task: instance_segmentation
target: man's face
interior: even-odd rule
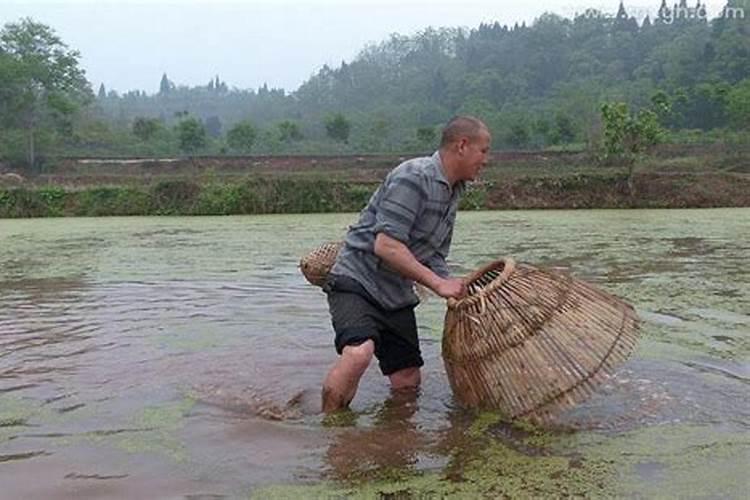
[[[484,130],[476,138],[463,140],[459,146],[459,150],[461,158],[461,180],[467,180],[472,181],[477,178],[481,170],[489,160],[489,156],[491,136],[488,131]]]

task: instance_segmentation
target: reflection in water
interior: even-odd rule
[[[346,480],[373,478],[385,478],[407,474],[414,469],[419,453],[423,451],[428,439],[418,428],[412,418],[418,410],[418,392],[412,390],[392,391],[391,395],[375,413],[372,425],[366,428],[355,428],[343,430],[336,435],[326,454],[326,461],[330,467],[329,474],[332,478]]]
[[[338,239],[354,215],[199,218],[133,218],[0,221],[0,482],[7,497],[74,498],[86,491],[95,496],[122,497],[241,496],[265,484],[432,474],[464,484],[481,446],[503,445],[495,451],[525,471],[547,455],[510,425],[478,426],[483,417],[454,407],[439,353],[444,305],[435,297],[417,309],[425,361],[423,389],[418,398],[389,393],[388,384],[374,369],[368,372],[353,406],[351,427],[327,427],[318,413],[320,384],[335,356],[329,317],[322,292],[306,284],[297,269],[298,257],[323,241]],[[748,210],[461,213],[454,238],[453,270],[464,273],[503,254],[544,266],[563,268],[634,302],[644,321],[639,353],[592,400],[563,416],[548,438],[569,455],[593,454],[610,438],[686,424],[708,431],[689,445],[676,436],[667,445],[676,458],[699,446],[707,453],[690,460],[706,475],[729,470],[710,461],[723,456],[722,445],[749,431],[750,415],[747,399],[750,317],[750,254]],[[631,472],[654,484],[680,467],[662,463],[660,455],[648,450]],[[646,491],[630,485],[626,495]]]

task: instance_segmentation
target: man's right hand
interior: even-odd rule
[[[448,278],[446,279],[440,279],[433,290],[435,293],[444,298],[450,298],[461,299],[466,293],[466,285],[462,279],[454,278]]]

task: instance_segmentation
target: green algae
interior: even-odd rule
[[[51,435],[45,439],[56,447],[64,447],[86,442],[101,445],[112,445],[129,453],[158,453],[178,462],[184,461],[188,456],[184,445],[177,435],[184,425],[184,417],[194,405],[194,399],[186,398],[181,401],[163,405],[146,407],[131,417],[120,429],[94,430],[76,434]],[[96,416],[96,410],[90,405],[63,411],[55,410],[35,401],[4,396],[0,398],[0,445],[12,438],[21,435],[29,426],[48,425],[57,425],[78,422],[87,417]]]
[[[20,398],[8,395],[0,395],[0,444],[20,435],[29,430],[29,428],[52,424],[63,424],[78,420],[81,416],[91,412],[84,405],[80,408],[75,406],[71,409],[66,408],[62,411],[49,406],[40,401],[24,398]]]
[[[587,456],[600,460],[607,460],[620,471],[619,493],[648,497],[670,497],[674,498],[699,497],[743,498],[750,487],[747,471],[750,464],[750,435],[734,430],[723,431],[703,426],[686,424],[653,426],[611,437],[592,434],[584,437],[578,442],[578,449]]]
[[[208,324],[205,330],[198,331],[172,332],[154,337],[153,342],[163,347],[184,352],[198,352],[219,347],[224,345],[223,339],[214,331],[210,331]]]
[[[745,433],[686,424],[652,426],[614,435],[593,432],[563,433],[546,430],[524,423],[507,423],[498,413],[484,412],[477,415],[465,429],[460,440],[450,450],[450,461],[442,471],[394,471],[380,470],[345,481],[328,481],[307,485],[274,485],[254,491],[252,498],[355,498],[370,499],[393,498],[452,498],[627,497],[661,498],[710,497],[741,498],[750,486],[746,471],[750,461],[750,437]],[[517,443],[493,437],[498,426],[505,426],[522,434]],[[534,453],[519,449],[518,444],[529,446]]]
[[[482,412],[475,416],[458,438],[452,441],[449,447],[449,462],[441,472],[411,471],[404,469],[381,468],[355,475],[344,481],[328,481],[304,486],[292,485],[274,485],[254,491],[252,498],[353,498],[370,499],[393,498],[503,498],[530,498],[544,496],[610,496],[616,491],[614,485],[615,471],[607,460],[583,458],[572,454],[555,454],[541,448],[529,453],[518,449],[520,445],[550,443],[555,436],[529,424],[508,424],[502,415],[492,412]],[[522,435],[516,443],[494,437],[493,429],[498,426],[509,426]]]
[[[485,435],[485,434],[490,427],[506,420],[504,416],[497,412],[485,411],[479,413],[466,431],[466,436],[474,439],[478,439]]]
[[[355,412],[348,408],[345,408],[338,411],[325,415],[321,422],[321,426],[330,428],[353,427],[356,425],[359,415]]]
[[[702,426],[688,425],[653,426],[615,436],[592,433],[585,433],[563,436],[550,434],[545,442],[549,446],[543,455],[528,455],[490,437],[488,432],[500,419],[484,414],[475,420],[466,434],[467,440],[462,448],[453,450],[452,457],[457,461],[450,463],[444,472],[414,473],[386,479],[376,474],[370,478],[344,482],[328,481],[309,485],[271,486],[254,491],[251,498],[318,498],[323,499],[346,498],[376,499],[387,498],[457,498],[622,497],[667,498],[706,497],[741,498],[750,486],[747,474],[750,454],[750,437],[743,433],[719,432]]]
[[[136,454],[149,453],[164,456],[175,462],[184,462],[188,456],[184,443],[177,435],[184,426],[184,419],[195,404],[194,400],[189,397],[177,402],[145,407],[127,420],[120,429],[101,431],[92,431],[61,439],[60,443],[68,445],[74,444],[82,441],[105,446],[111,445],[128,453]]]
[[[512,498],[546,496],[600,496],[612,493],[614,472],[605,460],[589,460],[573,454],[554,454],[550,448],[561,436],[558,432],[550,431],[524,420],[508,421],[502,414],[487,412],[479,414],[466,432],[469,441],[453,451],[453,457],[447,468],[447,476],[459,482],[458,492],[462,494]],[[499,439],[494,437],[502,429],[505,437]]]
[[[736,236],[747,232],[747,210],[674,212],[476,213],[460,215],[452,258],[459,275],[506,252],[534,264],[560,266],[633,302],[644,317],[643,336],[628,377],[634,382],[616,389],[636,398],[644,394],[634,392],[636,377],[659,382],[659,375],[669,375],[669,395],[679,400],[691,384],[705,380],[706,384],[687,395],[704,396],[703,406],[728,400],[727,389],[737,392],[746,385],[721,375],[684,368],[686,363],[705,357],[742,362],[750,357],[746,319],[750,304],[750,279],[745,264],[748,246]],[[466,429],[464,441],[440,453],[421,443],[416,452],[438,458],[402,467],[374,467],[363,471],[354,482],[328,481],[295,489],[284,486],[275,489],[278,498],[324,498],[493,497],[505,494],[524,497],[535,491],[538,496],[564,496],[556,490],[571,492],[590,491],[581,496],[692,497],[741,497],[748,466],[747,438],[737,431],[742,399],[697,416],[708,427],[663,425],[632,430],[633,421],[607,428],[608,433],[584,432],[562,434],[511,423],[518,435],[498,437],[498,429],[506,424],[498,414],[479,415]],[[2,280],[80,276],[54,285],[54,290],[96,289],[96,283],[143,281],[158,283],[173,279],[208,280],[217,278],[251,283],[260,276],[260,262],[294,275],[297,257],[322,238],[335,237],[353,215],[314,218],[272,217],[186,220],[150,219],[91,220],[33,221],[43,235],[33,240],[26,238],[28,221],[2,221],[8,235],[0,254]],[[112,411],[109,403],[86,403],[88,407],[131,427],[122,433],[93,432],[83,438],[134,453],[155,453],[181,462],[187,455],[178,438],[183,429],[165,408],[149,407],[129,418],[123,406],[134,412],[145,404],[133,397]],[[29,432],[44,432],[65,418],[41,403],[18,398],[15,409],[5,412],[7,427],[0,426],[0,440]],[[214,347],[211,336],[166,317],[162,323],[179,334],[148,337],[166,349],[192,352]],[[434,297],[418,309],[421,327],[426,325],[430,336],[439,340],[445,303]],[[225,275],[204,264],[219,245],[230,248],[222,263],[235,274]],[[697,253],[671,241],[677,232],[705,235],[705,241],[694,244]],[[694,419],[683,407],[669,408],[648,422]],[[281,227],[295,227],[297,238],[277,244],[266,234]],[[277,252],[268,258],[255,246],[247,248],[247,234],[252,234]],[[444,413],[421,409],[415,421],[438,422],[447,418]],[[572,484],[562,482],[558,476],[566,466],[581,476]],[[529,475],[532,462],[541,475],[518,483],[514,475]],[[79,443],[81,434],[69,438],[45,438],[58,445],[65,439]],[[164,263],[164,247],[173,252],[172,264]],[[605,397],[605,415],[617,411]],[[70,411],[70,418],[80,419],[85,409]],[[78,429],[94,428],[87,422],[75,422]],[[196,224],[212,227],[194,234]],[[12,398],[0,398],[0,410]],[[229,332],[221,329],[223,347]],[[679,375],[685,375],[684,387],[677,383]],[[729,338],[729,342],[716,342],[718,336]],[[127,394],[113,399],[121,404]],[[205,242],[216,238],[216,247]],[[511,486],[496,485],[501,479]]]
[[[0,396],[0,444],[6,442],[24,429],[32,418],[36,417],[40,412],[39,407],[26,400],[8,396]]]
[[[459,479],[449,479],[442,474],[430,473],[390,481],[370,480],[353,483],[326,482],[307,486],[272,486],[256,490],[251,498],[354,498],[371,499],[387,498],[391,495],[402,498],[463,498],[494,497],[528,498],[543,496],[610,496],[614,491],[611,485],[615,470],[605,461],[591,462],[559,456],[547,457],[529,457],[496,443],[486,448],[474,459],[466,463]]]
[[[37,413],[38,407],[27,400],[6,396],[0,396],[0,427],[12,427],[22,425],[31,417]]]
[[[495,442],[482,449],[478,457],[466,465],[463,478],[469,485],[466,492],[512,498],[548,496],[564,497],[573,496],[611,496],[615,491],[614,486],[615,470],[607,460],[593,460],[586,458],[559,456],[530,456],[512,449],[500,443]]]
[[[132,427],[143,430],[118,436],[114,442],[115,446],[129,453],[156,453],[167,457],[176,462],[182,462],[186,460],[188,455],[184,444],[177,434],[184,425],[186,416],[195,404],[194,399],[186,398],[181,401],[157,406],[146,407],[133,417],[130,422]]]

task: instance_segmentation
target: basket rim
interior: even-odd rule
[[[463,278],[464,283],[468,285],[482,276],[487,272],[497,268],[501,265],[504,267],[499,276],[495,277],[491,282],[476,293],[472,295],[468,295],[460,299],[449,298],[446,305],[450,309],[462,309],[473,305],[477,302],[482,302],[486,300],[486,296],[492,293],[510,278],[517,268],[517,262],[511,257],[505,256],[490,262]]]

